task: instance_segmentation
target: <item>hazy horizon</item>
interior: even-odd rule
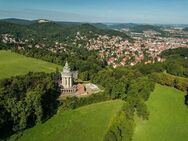
[[[0,19],[10,18],[14,18],[31,20],[42,19],[46,19],[56,21],[80,22],[101,23],[132,23],[155,24],[188,24],[188,0],[157,0],[159,1],[151,0],[97,0],[93,1],[79,0],[52,0],[54,1],[46,0],[38,0],[29,1],[19,0],[15,1],[7,0],[0,0]]]

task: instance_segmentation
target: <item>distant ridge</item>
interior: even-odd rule
[[[3,21],[11,23],[19,24],[24,25],[28,25],[33,23],[33,21],[31,20],[19,19],[13,18],[9,18],[7,19],[0,19],[0,21]]]
[[[162,27],[169,27],[167,28],[174,27],[181,27],[183,28],[188,27],[188,24],[155,24],[139,23],[108,23],[99,22],[95,23],[88,23],[98,28],[103,29],[118,29],[129,28],[133,28],[137,26],[144,26],[148,25]],[[0,21],[4,21],[6,22],[18,24],[25,25],[29,25],[36,22],[44,23],[45,22],[53,22],[58,24],[62,26],[71,25],[71,26],[74,25],[80,25],[85,23],[87,22],[79,22],[63,21],[54,21],[46,19],[42,19],[41,17],[41,19],[31,20],[24,19],[12,18],[9,18],[5,19],[0,19]]]
[[[138,25],[139,24],[133,23],[122,23],[118,24],[119,23],[115,24],[109,24],[108,26],[109,28],[118,29],[128,28],[132,28]]]

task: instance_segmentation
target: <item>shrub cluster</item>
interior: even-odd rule
[[[180,90],[185,91],[188,89],[188,80],[187,78],[179,77],[165,73],[153,73],[149,75],[152,80],[162,85],[166,85],[169,86],[174,87]]]

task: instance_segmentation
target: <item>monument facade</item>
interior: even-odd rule
[[[63,94],[68,94],[75,93],[76,91],[76,86],[74,84],[73,72],[71,72],[71,70],[68,64],[68,62],[66,62],[64,68],[63,67],[63,72],[61,72],[61,79],[62,77],[61,84],[61,89]]]

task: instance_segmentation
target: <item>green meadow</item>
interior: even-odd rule
[[[184,141],[188,140],[188,109],[184,103],[184,99],[185,93],[174,88],[158,85],[156,85],[156,87],[154,91],[151,95],[149,101],[147,102],[148,108],[150,112],[149,120],[147,121],[143,121],[139,119],[136,119],[136,128],[135,133],[133,139],[133,141]]]
[[[51,63],[36,59],[17,54],[10,51],[6,51],[2,50],[0,52],[0,79],[7,78],[12,76],[23,75],[31,71],[34,72],[45,72],[49,73],[50,72],[54,72],[58,66],[59,69],[60,68],[62,67],[55,64]]]
[[[115,101],[110,101],[93,104],[79,108],[74,110],[64,111],[60,111],[54,116],[43,124],[39,124],[34,127],[23,132],[23,136],[17,140],[20,141],[103,141],[103,139],[109,127],[111,122],[118,112],[120,111],[123,104],[123,101],[119,100],[113,100]],[[12,136],[10,140],[12,141],[15,140],[15,136]]]

